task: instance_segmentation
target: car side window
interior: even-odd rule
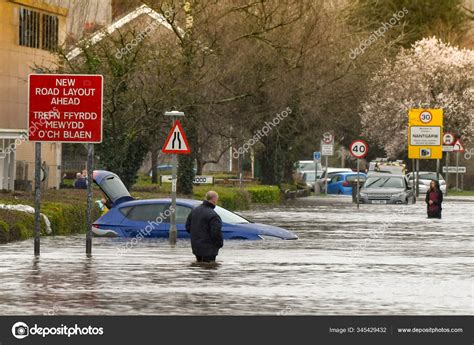
[[[190,213],[193,210],[189,207],[180,205],[177,205],[176,208],[176,223],[178,224],[182,224],[186,223],[187,218]]]
[[[128,219],[136,221],[157,221],[158,217],[165,218],[165,213],[164,213],[167,208],[167,204],[146,204],[144,205],[139,205],[135,206],[129,211],[127,215],[126,215]],[[163,220],[166,221],[166,219]]]

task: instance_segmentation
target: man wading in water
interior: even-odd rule
[[[219,249],[223,247],[223,239],[221,230],[222,226],[222,222],[221,219],[214,209],[218,201],[218,194],[213,191],[208,191],[202,204],[191,211],[186,222],[186,230],[191,236],[191,243],[193,254],[195,255],[198,262],[214,262],[218,253]]]
[[[425,202],[426,200],[428,218],[441,218],[442,205],[443,197],[442,191],[440,189],[439,182],[432,180],[430,184],[430,188],[427,192]]]

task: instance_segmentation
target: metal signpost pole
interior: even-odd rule
[[[357,193],[356,197],[357,203],[357,208],[359,211],[359,193],[360,189],[359,178],[360,164],[360,160],[361,159],[357,158]]]
[[[171,197],[172,197],[171,207],[172,209],[170,222],[169,241],[172,244],[176,244],[177,238],[176,215],[176,204],[177,182],[177,154],[172,154],[172,193]],[[175,123],[176,117],[172,116],[172,122],[173,128]]]
[[[92,219],[93,197],[93,166],[94,148],[94,144],[90,143],[88,144],[87,167],[87,223],[86,246],[86,255],[90,256],[92,253]]]
[[[456,154],[456,190],[460,189],[459,188],[459,151],[457,151]]]
[[[356,194],[356,198],[357,210],[359,210],[360,206],[360,159],[365,157],[368,152],[368,146],[366,142],[359,139],[352,142],[349,147],[349,151],[352,157],[356,158],[357,168]],[[354,187],[352,183],[352,190],[354,193]],[[354,202],[354,196],[353,199]]]
[[[419,159],[416,159],[416,183],[415,181],[416,185],[416,196],[418,199],[419,195]]]
[[[35,154],[35,236],[35,254],[39,254],[40,248],[40,207],[41,183],[40,179],[41,165],[41,141],[46,141],[59,143],[63,142],[88,143],[87,168],[87,206],[86,253],[91,255],[92,235],[92,212],[93,206],[92,193],[93,143],[100,143],[102,139],[103,120],[102,116],[103,102],[103,75],[49,74],[29,74],[28,128],[35,128],[36,130],[29,131],[28,136],[29,141],[36,141]],[[55,107],[56,104],[49,95],[36,91],[42,88],[58,90],[54,95],[76,95],[74,103],[63,104],[60,110]],[[95,116],[88,119],[75,117],[71,114],[95,114]],[[47,104],[54,110],[48,111],[48,116],[44,115],[41,119],[34,114],[46,114],[44,111]],[[76,92],[82,91],[85,84],[93,91],[86,95]],[[44,132],[48,133],[46,138]]]
[[[325,182],[325,193],[327,197],[328,194],[328,187],[327,189],[328,185],[328,156],[325,156],[326,175]]]
[[[315,176],[314,191],[316,194],[316,190],[317,176],[317,170],[318,160],[316,159],[314,159],[315,163]],[[314,158],[316,158],[315,156]]]
[[[190,153],[187,141],[178,120],[178,117],[183,116],[184,118],[184,112],[172,111],[170,112],[165,112],[164,116],[170,116],[172,121],[172,129],[162,150],[163,153],[168,153],[172,154],[171,198],[171,208],[169,236],[169,242],[172,244],[176,244],[177,238],[176,215],[176,205],[177,183],[177,155],[181,153]],[[183,150],[183,145],[187,148]]]
[[[449,176],[449,152],[446,152],[446,159],[445,163],[446,169],[446,193],[445,191],[446,196],[448,196],[448,192],[449,186],[448,182]]]
[[[41,142],[36,142],[35,145],[35,207],[34,226],[35,230],[34,245],[34,255],[39,257],[40,253],[40,218],[41,196]]]
[[[438,158],[436,161],[436,176],[438,183],[440,179],[439,173],[440,175],[440,161]]]

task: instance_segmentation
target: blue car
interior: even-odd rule
[[[352,183],[357,181],[357,172],[342,172],[334,175],[328,183],[328,194],[335,194],[352,195]],[[361,188],[367,178],[367,175],[364,173],[359,173],[359,179],[360,186]]]
[[[111,172],[98,170],[93,173],[94,181],[106,196],[110,210],[93,223],[92,230],[94,236],[103,237],[135,237],[140,236],[154,238],[168,238],[170,226],[171,204],[171,198],[161,199],[135,200],[130,194],[118,176]],[[224,239],[241,239],[256,240],[265,238],[298,239],[297,235],[287,230],[274,226],[250,222],[250,221],[217,205],[215,210],[222,219],[222,231]],[[192,209],[200,205],[203,201],[187,199],[177,199],[175,212],[177,225],[178,238],[190,238],[185,229],[185,222]]]

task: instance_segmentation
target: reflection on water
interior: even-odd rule
[[[243,212],[247,218],[287,228],[297,233],[301,239],[294,241],[226,241],[216,265],[195,263],[187,240],[181,240],[173,247],[163,240],[147,240],[117,256],[117,246],[124,244],[122,239],[94,239],[93,256],[88,259],[85,254],[85,236],[43,238],[41,258],[33,258],[33,241],[26,241],[0,246],[0,314],[259,314],[287,315],[308,314],[473,314],[473,204],[467,202],[445,203],[442,220],[427,220],[423,204],[404,206],[362,205],[359,213],[345,198],[329,198],[322,201],[306,198],[286,205]]]

